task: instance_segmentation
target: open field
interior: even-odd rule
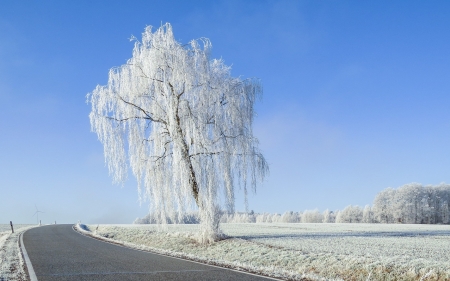
[[[232,225],[224,225],[224,231],[230,236],[241,238],[264,244],[319,254],[325,252],[340,255],[351,255],[365,257],[381,257],[385,258],[400,257],[407,261],[414,259],[423,259],[428,260],[433,264],[442,262],[447,264],[450,259],[450,251],[444,251],[442,247],[450,248],[450,226],[438,225],[410,225],[388,224],[305,224],[297,224],[259,225],[255,228],[248,224]]]
[[[123,242],[128,246],[225,266],[246,270],[284,279],[299,280],[306,277],[312,280],[330,279],[341,280],[450,280],[450,225],[357,224],[281,224],[222,224],[223,231],[229,238],[207,246],[198,244],[195,240],[196,225],[168,225],[165,231],[158,231],[157,225],[92,225],[88,226],[94,235],[119,242]]]

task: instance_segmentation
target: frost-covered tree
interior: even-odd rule
[[[362,222],[365,223],[372,223],[374,222],[374,218],[372,210],[370,206],[371,205],[366,205],[363,210],[362,218]]]
[[[220,222],[223,223],[255,223],[256,221],[256,217],[254,213],[252,212],[248,213],[244,213],[236,212],[237,213],[229,214],[225,214],[221,217]]]
[[[437,194],[438,200],[438,209],[436,213],[438,217],[438,223],[450,224],[450,185],[442,183],[437,186],[436,187],[438,195]]]
[[[259,223],[272,223],[272,215],[268,213],[264,213],[256,215],[256,222]]]
[[[306,210],[302,213],[301,220],[302,223],[322,223],[324,218],[323,219],[323,215],[316,209],[314,210]]]
[[[282,216],[282,222],[287,223],[296,223],[300,222],[300,217],[298,213],[296,212],[290,211],[286,211]]]
[[[273,213],[271,220],[269,220],[273,223],[282,223],[283,221],[282,222],[282,218],[281,214],[275,213],[274,215]]]
[[[375,198],[373,207],[374,215],[380,223],[421,223],[425,224],[450,223],[450,215],[449,211],[450,207],[450,185],[442,183],[436,186],[430,185],[424,186],[418,183],[412,183],[401,186],[397,189],[388,188],[380,192]]]
[[[323,223],[335,223],[335,213],[334,213],[328,209],[326,209],[323,213]]]
[[[393,208],[394,210],[394,199],[396,191],[391,188],[387,188],[377,194],[374,200],[373,207],[372,209],[376,220],[381,223],[393,223],[394,221]]]
[[[248,187],[255,189],[257,182],[263,179],[268,171],[268,165],[259,150],[257,140],[253,135],[252,126],[254,115],[254,103],[262,91],[259,81],[254,79],[243,79],[231,76],[229,67],[222,60],[210,59],[211,43],[205,38],[190,41],[185,46],[175,40],[170,24],[165,24],[154,32],[150,26],[146,28],[139,43],[136,38],[132,57],[126,64],[110,70],[108,84],[104,86],[98,86],[87,98],[92,105],[90,116],[92,130],[97,133],[99,140],[103,143],[105,159],[114,182],[124,182],[129,168],[137,179],[140,198],[150,201],[151,211],[158,223],[166,223],[167,218],[173,216],[172,220],[177,221],[187,210],[198,209],[201,223],[201,238],[204,243],[218,239],[219,232],[220,206],[225,205],[229,212],[234,212],[235,188],[237,184],[241,185],[246,196]]]
[[[344,210],[340,211],[336,217],[336,223],[361,223],[363,218],[363,211],[359,206],[355,206],[349,205]]]
[[[406,223],[420,223],[421,218],[419,214],[421,209],[421,204],[419,198],[423,198],[423,188],[421,184],[415,183],[410,183],[412,184],[407,184],[397,189],[395,193],[394,204],[394,211],[393,215],[397,222]]]

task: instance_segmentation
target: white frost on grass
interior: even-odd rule
[[[0,225],[0,280],[28,280],[27,275],[25,271],[25,267],[19,245],[19,235],[30,228],[35,227],[35,225],[18,225],[14,226],[15,233],[11,233],[10,226],[8,225]]]
[[[315,253],[326,252],[341,255],[351,255],[361,257],[399,257],[398,262],[407,263],[414,259],[429,260],[434,265],[447,265],[450,260],[450,251],[443,251],[443,246],[450,250],[450,225],[412,225],[390,224],[330,224],[326,225],[322,224],[298,224],[288,225],[284,224],[264,225],[255,228],[245,224],[235,225],[224,226],[227,235],[269,245]]]
[[[97,237],[131,247],[248,271],[290,280],[300,280],[306,277],[311,280],[330,280],[334,279],[353,280],[450,280],[450,225],[409,225],[357,224],[260,224],[222,224],[222,230],[230,238],[210,245],[200,245],[194,240],[199,225],[168,225],[166,232],[159,232],[157,225],[91,225],[87,227],[87,232]]]

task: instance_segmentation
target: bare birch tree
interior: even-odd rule
[[[136,38],[132,57],[126,64],[110,70],[108,84],[98,87],[86,97],[93,107],[90,116],[91,127],[103,144],[105,159],[114,182],[124,182],[129,168],[137,179],[140,198],[150,202],[150,207],[158,222],[164,224],[169,216],[174,221],[188,210],[198,209],[201,222],[201,238],[204,243],[219,239],[219,209],[224,205],[229,211],[234,212],[236,184],[242,186],[246,197],[248,188],[255,189],[258,181],[262,181],[268,171],[268,166],[258,147],[258,141],[253,135],[254,102],[263,93],[259,80],[231,77],[230,68],[222,60],[210,59],[211,43],[205,38],[193,40],[184,46],[175,40],[171,25],[167,23],[152,33],[152,27],[146,27],[140,43]]]

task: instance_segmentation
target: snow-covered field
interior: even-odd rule
[[[222,224],[222,230],[230,238],[207,246],[198,244],[194,238],[199,225],[168,225],[166,230],[161,232],[156,225],[88,225],[91,234],[109,240],[123,243],[127,246],[229,267],[286,279],[299,280],[306,277],[313,280],[450,280],[450,225],[360,224],[263,224]]]
[[[0,224],[0,280],[27,280],[24,266],[24,262],[19,248],[19,235],[28,229],[36,225],[14,225],[14,234],[11,233],[11,229],[9,223],[8,225]]]

